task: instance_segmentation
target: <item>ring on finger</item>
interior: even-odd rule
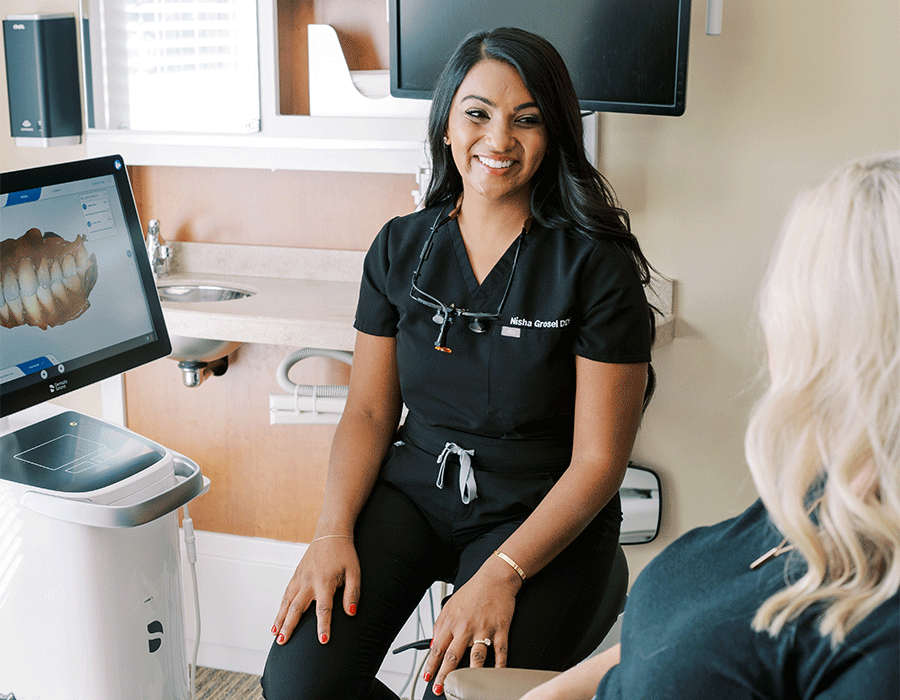
[[[472,645],[477,644],[483,644],[486,646],[490,647],[492,644],[492,640],[489,638],[484,638],[486,639],[474,640]]]

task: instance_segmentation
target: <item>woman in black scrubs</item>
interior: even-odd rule
[[[563,669],[579,660],[571,657],[596,610],[617,547],[621,510],[617,494],[653,380],[649,365],[654,320],[642,288],[649,280],[648,265],[606,183],[585,157],[579,105],[561,57],[545,40],[520,30],[502,29],[470,35],[454,53],[435,90],[428,132],[434,173],[422,211],[387,222],[367,254],[355,325],[358,333],[347,405],[335,435],[324,502],[316,534],[290,582],[272,628],[275,639],[262,680],[266,698],[397,698],[375,676],[393,639],[430,586],[439,579],[453,582],[454,590],[435,623],[432,648],[424,668],[425,698],[441,695],[445,675],[461,664]],[[400,427],[403,404],[410,412]]]

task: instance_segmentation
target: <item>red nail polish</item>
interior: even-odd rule
[[[271,630],[272,634],[274,635],[278,632],[276,624],[275,626],[274,624]]]
[[[425,672],[423,678],[426,683],[431,681],[432,675],[430,672]]]
[[[433,688],[433,694],[438,695],[442,695],[443,693],[443,686],[441,685],[434,685]]]
[[[327,643],[328,639],[328,635],[324,633],[323,632],[320,636],[320,640],[322,644],[323,644]]]
[[[284,644],[285,640],[285,638],[283,634],[280,634],[277,638],[277,643],[280,644]]]
[[[350,604],[349,609],[348,607],[350,615],[355,615],[357,610],[357,608],[356,604]]]

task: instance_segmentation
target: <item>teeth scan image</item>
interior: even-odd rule
[[[2,265],[0,272],[0,324],[8,329],[24,325],[35,326],[45,330],[49,327],[59,326],[82,315],[90,306],[88,297],[97,280],[98,272],[96,255],[89,255],[84,245],[85,236],[79,235],[71,242],[52,232],[42,232],[36,228],[32,228],[16,239],[5,239],[0,244],[0,258]]]

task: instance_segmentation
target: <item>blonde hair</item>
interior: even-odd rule
[[[760,294],[760,318],[769,356],[769,386],[753,411],[745,440],[746,455],[756,486],[775,525],[804,557],[808,572],[761,604],[752,626],[775,635],[812,605],[818,611],[819,631],[837,647],[853,627],[897,591],[900,580],[900,154],[893,153],[851,162],[818,187],[800,195],[787,219]],[[814,515],[809,513],[810,496],[822,496]]]

